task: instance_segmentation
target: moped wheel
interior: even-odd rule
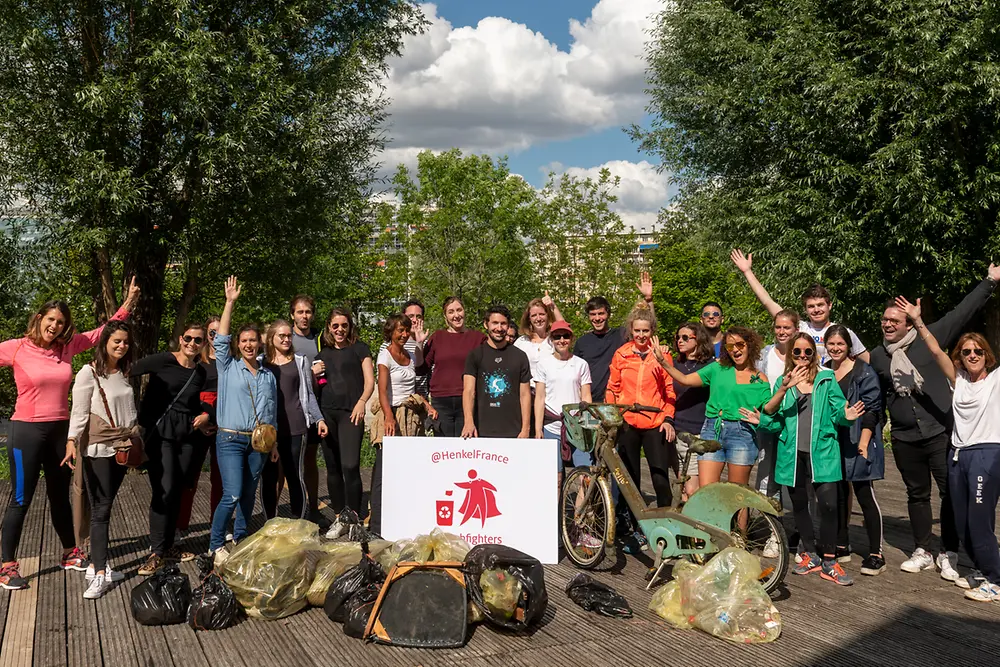
[[[773,593],[784,579],[788,569],[790,560],[787,536],[779,517],[766,513],[754,508],[745,508],[734,515],[731,527],[731,533],[736,547],[743,549],[759,558],[762,572],[760,582],[768,594]],[[714,554],[707,557],[692,556],[691,560],[699,564],[705,564]],[[741,528],[740,515],[746,512],[746,529]]]
[[[610,485],[606,479],[596,475],[588,468],[575,468],[564,480],[562,492],[562,542],[569,559],[578,567],[585,569],[592,569],[598,566],[605,557],[605,546],[614,521],[614,506],[612,501]],[[596,484],[592,491],[587,498],[588,489]]]

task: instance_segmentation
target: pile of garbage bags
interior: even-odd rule
[[[674,568],[674,579],[657,590],[650,603],[650,609],[678,628],[696,628],[720,638],[739,643],[767,643],[777,639],[782,631],[780,615],[759,581],[761,570],[759,559],[742,549],[730,547],[717,554],[704,567],[685,562],[678,562]]]
[[[203,557],[198,563],[202,582],[192,591],[189,579],[176,565],[163,568],[139,584],[132,590],[130,600],[133,617],[142,625],[169,625],[187,622],[194,630],[220,630],[231,626],[238,622],[242,614],[242,610],[233,592],[213,570],[211,557]]]

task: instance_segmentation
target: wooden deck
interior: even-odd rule
[[[785,625],[778,642],[760,646],[736,646],[694,630],[674,630],[646,609],[650,598],[641,580],[646,566],[634,557],[609,558],[598,577],[626,596],[636,613],[632,620],[608,619],[584,612],[568,599],[562,589],[576,571],[567,561],[545,569],[551,604],[542,624],[529,636],[512,636],[477,625],[467,646],[458,650],[427,651],[368,645],[348,637],[316,607],[276,622],[247,620],[225,631],[196,633],[186,625],[153,628],[139,626],[130,618],[129,592],[141,579],[134,573],[147,551],[149,485],[145,476],[129,475],[117,500],[111,530],[113,567],[127,574],[127,579],[99,601],[83,600],[84,574],[58,569],[59,544],[49,521],[45,494],[40,488],[28,517],[19,556],[23,574],[30,578],[30,590],[0,593],[0,667],[20,665],[125,667],[134,665],[304,667],[335,665],[586,665],[908,665],[987,665],[1000,663],[1000,604],[967,601],[961,590],[932,572],[905,574],[897,568],[911,547],[903,486],[891,462],[889,477],[876,488],[885,517],[886,555],[890,569],[877,578],[859,576],[860,557],[847,568],[858,579],[854,587],[840,588],[817,577],[788,575],[786,588],[776,600]],[[198,496],[189,548],[202,551],[207,547],[208,511],[207,476]],[[856,545],[866,545],[857,509],[852,524],[852,537]],[[194,579],[194,562],[182,566]],[[3,486],[0,491],[5,503],[10,488]]]

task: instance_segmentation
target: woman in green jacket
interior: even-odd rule
[[[760,427],[778,435],[778,441],[774,477],[777,483],[788,487],[797,529],[800,535],[801,562],[792,570],[797,574],[821,573],[821,577],[842,585],[849,585],[854,582],[835,559],[835,549],[838,525],[837,506],[837,484],[842,478],[841,457],[837,426],[849,426],[865,411],[862,401],[849,407],[832,370],[820,367],[815,343],[809,334],[797,333],[788,344],[784,375],[776,381],[776,390],[760,414],[743,411],[744,418],[751,422],[758,421]],[[807,486],[812,483],[820,513],[820,541],[816,543],[811,516],[809,512]]]

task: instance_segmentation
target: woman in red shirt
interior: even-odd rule
[[[452,296],[444,300],[443,311],[447,328],[433,333],[424,345],[424,363],[431,373],[429,386],[432,406],[439,415],[435,435],[439,437],[460,437],[464,426],[464,416],[462,402],[465,362],[469,353],[485,341],[485,336],[481,331],[467,329],[465,325],[466,316],[463,303],[458,297]]]
[[[69,423],[69,389],[73,378],[72,357],[95,346],[103,330],[103,326],[82,334],[76,334],[68,304],[62,301],[48,301],[31,317],[24,337],[0,343],[0,366],[12,366],[18,395],[9,433],[7,453],[14,493],[4,515],[1,538],[3,563],[0,569],[0,587],[10,590],[27,588],[27,580],[20,575],[16,555],[26,514],[31,504],[41,471],[45,472],[46,488],[53,525],[64,547],[60,564],[63,569],[86,570],[87,564],[84,555],[76,547],[69,494],[71,479],[70,469],[64,466]],[[125,302],[111,319],[125,320],[138,300],[139,290],[133,277]]]

